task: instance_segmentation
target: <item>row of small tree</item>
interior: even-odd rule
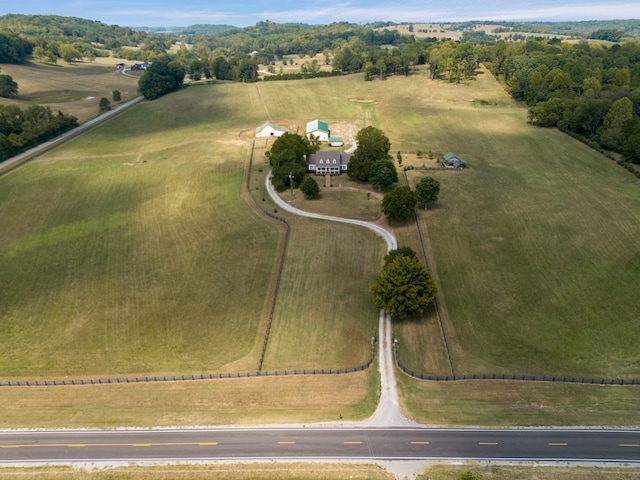
[[[408,186],[401,186],[396,188],[384,197],[381,206],[382,211],[389,220],[405,221],[412,216],[417,205],[422,204],[426,210],[428,205],[435,202],[439,196],[440,182],[433,177],[425,176],[418,183],[414,191]]]

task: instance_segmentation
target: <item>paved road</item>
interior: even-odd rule
[[[276,459],[319,460],[342,459],[377,460],[483,459],[507,461],[587,461],[640,463],[640,431],[526,429],[508,430],[398,428],[262,428],[258,429],[225,429],[98,431],[0,432],[0,464],[107,461],[198,460],[255,460]]]

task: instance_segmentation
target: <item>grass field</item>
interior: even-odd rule
[[[61,61],[55,65],[49,65],[33,62],[22,65],[2,64],[2,73],[11,76],[18,85],[18,96],[9,98],[0,98],[0,105],[13,104],[26,108],[34,103],[49,107],[55,113],[60,111],[77,117],[81,123],[98,115],[99,111],[99,102],[102,97],[106,98],[114,105],[112,94],[114,90],[120,91],[122,102],[137,96],[137,78],[127,77],[115,68],[115,63],[121,60],[114,58],[97,58],[93,63],[83,62],[71,64]]]
[[[117,384],[96,386],[36,388],[3,388],[0,403],[3,413],[0,417],[0,428],[80,428],[159,427],[222,425],[254,426],[266,424],[309,423],[347,419],[364,419],[372,414],[377,403],[377,371],[369,371],[340,375],[288,376],[146,384]]]
[[[0,179],[0,212],[6,225],[2,233],[2,269],[5,273],[0,301],[3,316],[1,349],[1,376],[19,377],[196,371],[251,371],[256,369],[277,272],[283,237],[282,227],[255,211],[240,193],[252,142],[239,137],[244,128],[258,124],[259,117],[236,112],[253,112],[250,103],[257,100],[256,90],[240,85],[190,88],[156,102],[150,102]],[[293,340],[287,340],[284,334],[275,342],[268,368],[311,367],[348,367],[364,363],[370,357],[370,339],[378,318],[364,293],[346,303],[339,295],[365,291],[380,261],[351,255],[348,249],[338,249],[314,266],[309,263],[308,238],[293,230],[284,275],[282,305],[273,327],[280,328],[280,318],[295,315]],[[323,259],[332,245],[367,242],[382,255],[380,242],[362,228],[324,224],[315,256]],[[310,352],[312,359],[298,357],[301,329],[316,338],[317,350]],[[309,316],[300,314],[309,297],[326,299],[322,310]],[[340,264],[349,268],[350,275],[337,283],[333,278]],[[343,343],[343,352],[329,346]],[[335,338],[329,345],[320,341]]]
[[[637,350],[632,346],[640,340],[634,285],[640,277],[640,252],[634,240],[640,231],[640,193],[637,180],[595,152],[555,130],[540,129],[525,124],[525,111],[510,104],[496,83],[479,80],[477,86],[487,88],[481,95],[495,105],[481,108],[468,101],[447,101],[448,112],[443,114],[434,95],[420,117],[437,140],[448,139],[448,147],[471,162],[471,168],[463,172],[444,171],[432,173],[441,183],[441,194],[437,206],[427,211],[419,210],[422,232],[428,232],[450,331],[456,337],[454,353],[458,373],[502,373],[571,375],[640,378]],[[412,186],[425,174],[416,170],[406,172]],[[465,129],[455,128],[455,123],[464,121]]]
[[[430,81],[424,74],[363,83],[361,76],[285,82],[196,86],[143,105],[0,179],[0,215],[6,223],[0,235],[1,269],[12,273],[0,291],[1,317],[16,320],[0,324],[0,376],[12,378],[102,372],[169,372],[253,369],[258,357],[284,234],[283,226],[260,215],[241,191],[254,128],[268,119],[299,132],[307,121],[319,117],[346,134],[371,124],[382,129],[392,141],[392,150],[454,152],[469,161],[471,168],[463,172],[434,172],[442,184],[439,204],[418,214],[430,265],[440,290],[439,300],[457,371],[639,377],[633,287],[640,276],[636,238],[640,229],[637,181],[603,157],[558,132],[526,125],[526,112],[514,102],[486,71],[465,86]],[[291,235],[264,368],[352,366],[367,360],[377,320],[367,289],[381,263],[383,243],[361,229],[296,218],[280,212],[291,223]],[[522,387],[507,383],[437,385],[402,378],[403,403],[412,416],[428,424],[637,424],[637,389],[551,385]],[[437,319],[430,312],[423,320],[395,324],[404,363],[420,372],[446,374],[448,366]],[[299,205],[315,211],[373,219],[379,210],[375,197],[365,201],[365,191],[341,191],[339,200],[334,186],[315,202],[298,199]],[[209,423],[282,420],[284,413],[256,402],[256,410],[224,417],[203,416]],[[259,205],[273,209],[262,187],[267,167],[257,148],[249,189]],[[342,408],[355,418],[372,411],[370,377],[363,373],[362,390]],[[92,394],[74,394],[66,404],[69,417],[84,425],[91,420],[79,413],[94,402]],[[22,390],[0,400],[0,405],[44,402],[48,389]],[[414,225],[394,225],[400,244],[423,250]],[[246,384],[237,382],[226,397],[203,402],[207,408],[241,401]],[[321,386],[328,396],[340,394],[346,377],[334,377]],[[305,417],[304,394],[291,400],[291,418]],[[543,408],[525,416],[526,404],[561,404],[550,414]],[[156,386],[159,398],[176,395],[175,386]],[[413,185],[425,171],[407,171],[408,182]],[[100,424],[118,425],[119,416],[112,412]],[[313,419],[336,414],[330,407],[313,413]],[[15,412],[7,425],[19,425],[24,416]],[[192,425],[193,419],[178,416],[168,421]],[[95,410],[118,397],[95,400]],[[237,267],[250,264],[251,276]],[[159,421],[154,412],[144,422]]]
[[[269,480],[310,480],[320,478],[330,480],[348,478],[362,480],[388,480],[399,478],[378,465],[359,464],[345,461],[327,464],[263,462],[228,465],[222,464],[181,466],[171,465],[121,467],[101,469],[80,469],[54,466],[25,468],[5,468],[0,471],[0,477],[7,480],[27,478],[39,480],[173,480],[178,478],[182,480],[208,480],[219,479],[242,480],[248,479]],[[414,478],[418,480],[454,480],[469,471],[480,480],[523,480],[527,479],[544,480],[600,480],[604,478],[611,480],[630,480],[638,478],[634,468],[616,467],[593,467],[547,466],[537,465],[533,468],[525,465],[482,465],[477,462],[469,461],[452,465],[436,462],[424,466],[421,473]]]

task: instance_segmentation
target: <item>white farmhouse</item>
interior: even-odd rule
[[[306,159],[306,171],[318,175],[324,175],[328,174],[333,175],[339,175],[343,172],[346,172],[351,155],[343,151],[319,151],[315,153],[308,155]]]

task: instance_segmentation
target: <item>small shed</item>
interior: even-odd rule
[[[288,131],[287,129],[273,125],[272,123],[268,121],[256,128],[256,134],[255,132],[256,137],[261,137],[280,136]]]
[[[467,162],[458,156],[451,152],[447,152],[443,158],[444,160],[442,164],[444,168],[452,168],[459,169],[467,166]]]
[[[329,137],[328,142],[330,147],[337,147],[345,145],[342,137]]]

